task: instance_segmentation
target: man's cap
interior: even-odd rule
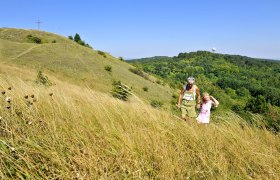
[[[190,84],[194,84],[195,80],[195,78],[191,76],[187,78],[187,82]]]

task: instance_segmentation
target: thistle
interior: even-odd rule
[[[9,103],[11,103],[11,97],[6,97],[5,101]]]

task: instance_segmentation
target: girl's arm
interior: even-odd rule
[[[210,96],[214,103],[215,107],[218,107],[219,103],[213,96]]]

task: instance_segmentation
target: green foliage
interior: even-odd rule
[[[280,62],[276,61],[256,59],[242,56],[217,54],[205,51],[196,51],[198,52],[183,53],[179,53],[178,56],[172,57],[157,56],[157,57],[139,59],[128,61],[138,69],[140,69],[147,73],[151,73],[158,76],[172,87],[181,89],[183,84],[185,84],[187,76],[192,76],[196,77],[196,83],[202,92],[207,91],[219,100],[222,108],[231,109],[236,112],[241,113],[248,111],[256,113],[261,113],[268,121],[271,114],[267,115],[267,105],[269,104],[280,107]],[[254,106],[252,102],[260,104]],[[158,79],[157,83],[162,84]]]
[[[53,40],[52,43],[56,43],[56,40]]]
[[[49,78],[45,75],[44,75],[42,71],[38,71],[37,77],[35,82],[37,82],[35,83],[39,85],[50,86],[54,84],[48,79]]]
[[[123,57],[119,57],[119,60],[124,61]]]
[[[226,88],[225,91],[227,94],[228,95],[233,98],[236,98],[237,96],[236,91],[235,90],[230,88]]]
[[[103,67],[105,68],[104,69],[109,72],[112,72],[112,66],[111,65],[107,65]]]
[[[106,58],[106,53],[102,51],[98,50],[97,53],[105,58]]]
[[[268,106],[264,97],[260,95],[255,98],[253,96],[248,102],[246,105],[245,109],[254,113],[264,113],[268,112]]]
[[[77,32],[74,37],[74,41],[78,43],[81,41],[82,41],[80,36]]]
[[[30,33],[28,36],[27,34],[27,39],[31,42],[33,43],[40,44],[42,43],[42,39],[38,37],[34,36],[33,37]]]
[[[81,38],[79,34],[77,32],[74,37],[74,39],[72,36],[68,36],[68,39],[73,40],[77,43],[81,45],[92,49],[92,47],[87,43],[83,40]]]
[[[163,105],[164,104],[160,101],[156,100],[152,100],[150,104],[152,107],[157,108],[161,108]]]
[[[127,86],[121,83],[121,81],[115,81],[111,84],[113,85],[113,89],[112,89],[111,93],[113,96],[114,97],[124,101],[127,101],[129,97],[131,94],[131,89]]]
[[[149,88],[146,86],[144,88],[143,86],[143,91],[147,92]]]

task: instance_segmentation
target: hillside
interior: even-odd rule
[[[198,52],[182,53],[174,57],[156,57],[139,59],[127,61],[139,69],[163,79],[167,83],[171,86],[180,89],[185,82],[187,76],[193,76],[197,78],[197,83],[202,92],[208,92],[220,100],[222,108],[219,110],[224,111],[233,110],[244,118],[249,122],[252,123],[251,113],[260,114],[264,116],[268,128],[280,132],[280,61],[267,60],[263,59],[257,59],[241,56],[212,53],[204,51],[196,51]]]
[[[132,66],[111,56],[107,52],[105,57],[96,51],[54,34],[36,31],[15,29],[0,29],[0,164],[0,179],[276,179],[280,178],[280,140],[278,135],[266,129],[262,123],[263,117],[259,115],[251,115],[252,120],[260,123],[258,125],[246,123],[242,117],[228,109],[226,111],[216,110],[211,118],[212,123],[209,127],[199,126],[194,122],[186,123],[168,111],[173,90],[167,85],[163,86],[163,81],[137,70],[138,76],[129,70]],[[133,95],[126,102],[112,97],[110,93],[113,79],[120,80],[129,86],[133,86]],[[49,86],[36,83],[38,70],[42,70],[49,78],[53,85]],[[165,108],[154,109],[148,104],[153,98],[164,102]],[[31,34],[44,40],[42,44],[36,44],[28,42],[26,37]],[[111,65],[112,73],[104,69],[104,65]],[[149,90],[143,92],[143,86],[147,86]],[[55,39],[56,43],[49,43]]]
[[[279,149],[280,149],[279,137],[266,130],[248,126],[240,117],[233,113],[225,113],[212,118],[216,122],[206,129],[195,124],[187,124],[167,112],[154,109],[140,101],[124,102],[113,98],[106,94],[58,80],[55,80],[56,85],[48,88],[36,85],[33,80],[35,73],[15,67],[0,66],[0,83],[2,90],[6,91],[5,96],[1,95],[0,150],[1,157],[0,164],[0,179],[36,179],[40,178],[47,179],[93,179],[97,178],[114,179],[134,178],[139,179],[183,179],[190,178],[249,179],[278,179],[280,175],[279,169],[280,161]],[[11,103],[4,102],[6,97],[12,97]],[[35,95],[36,101],[30,97],[31,93]],[[7,109],[7,104],[12,107]],[[9,85],[13,88],[8,90]],[[48,95],[53,92],[53,96]],[[28,95],[28,99],[23,98]]]
[[[0,28],[0,63],[18,67],[35,72],[41,70],[50,77],[53,77],[79,85],[90,88],[97,91],[108,93],[112,90],[112,80],[120,81],[128,86],[132,88],[133,92],[143,100],[149,103],[152,100],[157,100],[163,102],[166,107],[169,108],[168,104],[171,98],[172,90],[167,86],[163,86],[155,83],[156,79],[150,76],[148,80],[129,71],[132,66],[118,59],[111,56],[110,54],[95,50],[79,45],[75,42],[61,36],[46,32],[34,30]],[[40,44],[33,43],[28,40],[28,34],[42,39],[42,43]],[[112,67],[112,72],[105,71],[104,67],[108,65]],[[143,87],[147,87],[149,91],[143,91]]]

